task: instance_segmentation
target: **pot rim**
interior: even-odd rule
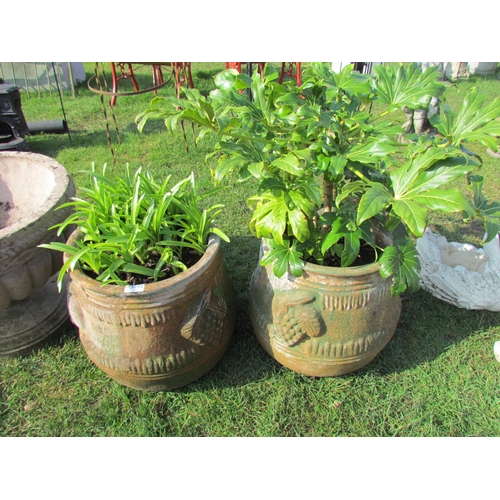
[[[197,276],[203,274],[215,257],[221,245],[221,240],[219,236],[212,232],[209,236],[208,246],[205,252],[197,262],[186,270],[172,277],[155,282],[146,284],[143,292],[139,293],[140,297],[148,293],[154,294],[155,292],[163,290],[166,286],[171,287],[187,287],[187,280],[195,280]],[[78,262],[73,271],[69,271],[69,274],[72,279],[77,279],[82,286],[88,289],[92,289],[92,292],[101,295],[127,297],[134,297],[136,293],[125,293],[124,290],[125,285],[108,284],[104,285],[100,282],[86,274],[81,268]],[[84,234],[77,228],[71,233],[66,244],[71,245],[74,240]],[[70,257],[65,251],[63,257],[64,263]]]
[[[54,185],[43,204],[33,208],[29,215],[4,228],[0,228],[0,234],[2,239],[15,237],[17,233],[24,230],[24,228],[40,221],[40,225],[47,225],[45,219],[53,217],[54,210],[62,203],[66,201],[66,193],[69,193],[69,197],[74,196],[75,193],[71,186],[72,182],[68,172],[65,167],[55,160],[45,155],[31,152],[0,152],[0,162],[5,159],[13,158],[24,159],[29,162],[35,162],[44,167],[51,172],[54,178]]]
[[[368,274],[379,273],[380,269],[380,263],[377,261],[359,266],[350,266],[346,267],[328,266],[306,262],[303,269],[306,274],[318,274],[332,276],[356,277]],[[261,254],[259,258],[259,266],[263,251],[267,251],[266,239],[262,237],[261,242]],[[291,274],[288,269],[286,276],[294,280],[301,279],[307,278],[303,275],[297,278]],[[272,264],[268,264],[266,267],[272,268]]]
[[[326,266],[310,263],[306,263],[303,270],[307,273],[322,274],[324,275],[339,276],[355,277],[380,271],[380,265],[378,261],[369,264],[365,264],[361,266],[338,267],[334,266]]]

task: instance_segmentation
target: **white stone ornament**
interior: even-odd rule
[[[494,351],[495,357],[499,363],[500,361],[500,341],[496,341],[494,345]]]
[[[418,239],[416,245],[421,265],[420,281],[421,287],[443,301],[464,309],[484,309],[496,312],[500,311],[500,244],[498,235],[492,240],[479,249],[470,244],[450,242],[443,236],[433,233],[430,229],[426,229],[423,237]]]

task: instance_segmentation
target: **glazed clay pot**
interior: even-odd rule
[[[121,384],[137,389],[155,391],[173,389],[187,384],[197,379],[214,367],[226,351],[231,339],[235,319],[233,290],[225,269],[221,253],[219,237],[212,235],[206,253],[194,266],[172,278],[145,285],[143,292],[125,293],[125,286],[104,285],[89,277],[78,266],[70,274],[68,301],[71,320],[78,326],[82,344],[88,356],[102,371]],[[68,240],[69,245],[80,235],[75,231]]]
[[[254,332],[265,350],[281,364],[297,372],[310,376],[320,377],[344,375],[359,369],[368,364],[384,347],[394,334],[401,311],[401,299],[390,294],[391,280],[380,277],[378,263],[346,269],[307,264],[301,277],[297,278],[289,274],[281,278],[275,277],[271,266],[263,267],[259,264],[253,274],[250,286],[250,315]]]

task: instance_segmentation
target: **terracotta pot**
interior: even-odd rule
[[[307,264],[301,277],[297,278],[289,274],[281,278],[274,277],[272,266],[263,267],[259,264],[253,274],[250,286],[250,315],[254,331],[259,341],[268,353],[283,365],[302,374],[319,377],[344,375],[359,369],[368,364],[385,346],[394,334],[401,311],[401,301],[399,297],[392,297],[390,291],[391,281],[380,276],[378,263],[346,269]]]
[[[68,302],[71,320],[79,327],[81,341],[88,356],[102,370],[117,382],[136,389],[149,390],[168,390],[183,386],[197,379],[214,367],[226,351],[231,339],[235,319],[233,290],[225,269],[221,253],[219,237],[212,235],[206,252],[200,261],[186,271],[169,279],[146,285],[143,292],[125,293],[124,286],[104,285],[89,277],[78,266],[70,275]],[[75,231],[68,240],[68,245],[81,235]]]

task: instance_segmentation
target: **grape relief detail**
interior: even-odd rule
[[[273,301],[273,327],[270,332],[273,340],[286,347],[292,347],[309,338],[317,337],[323,334],[325,330],[324,324],[321,314],[315,306],[316,295],[310,292],[297,290],[291,290],[278,293]]]
[[[224,319],[227,313],[227,306],[225,301],[208,289],[204,294],[200,296],[190,308],[181,326],[181,336],[201,346],[208,344],[218,345],[221,337],[224,324]]]

